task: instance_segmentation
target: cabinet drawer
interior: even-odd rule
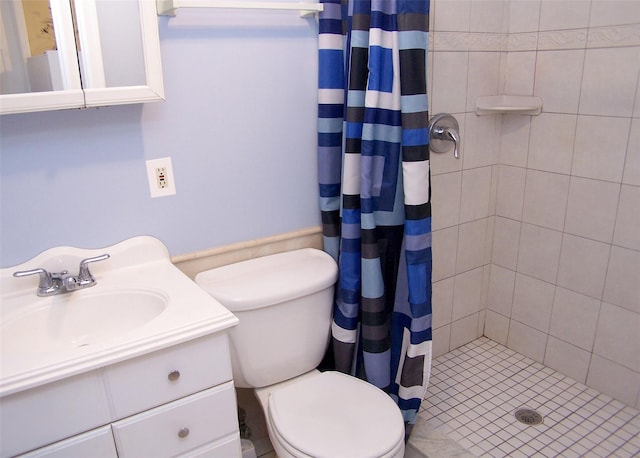
[[[225,382],[232,380],[227,333],[218,333],[107,367],[105,371],[108,388],[110,392],[116,419],[123,418]]]
[[[112,425],[119,458],[155,457],[157,458],[180,455],[223,437],[238,432],[235,392],[232,381],[227,383],[117,422]]]
[[[231,436],[228,436],[213,443],[208,444],[196,450],[193,450],[181,456],[181,458],[240,458],[242,455],[242,449],[240,437],[238,433]]]
[[[89,457],[96,458],[118,458],[110,426],[105,426],[97,429],[45,447],[41,448],[20,456],[22,458],[85,458]]]

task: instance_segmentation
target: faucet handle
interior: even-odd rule
[[[431,118],[428,126],[430,145],[430,150],[436,153],[444,153],[450,150],[450,142],[454,143],[454,158],[460,159],[460,144],[459,125],[457,121],[452,115],[444,113],[440,113]]]
[[[53,281],[55,280],[51,274],[42,268],[31,269],[33,270],[19,271],[13,272],[13,276],[17,278],[38,274],[40,276],[38,289],[37,291],[37,295],[43,297],[51,295],[56,294],[60,287],[59,281]]]
[[[70,289],[76,289],[80,287],[87,287],[95,285],[96,281],[95,279],[89,270],[88,265],[90,263],[106,260],[106,259],[110,258],[110,254],[103,254],[98,256],[84,259],[80,262],[79,271],[78,275],[73,287]]]

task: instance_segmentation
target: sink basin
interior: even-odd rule
[[[2,353],[47,352],[87,346],[113,338],[129,332],[151,321],[166,309],[168,301],[165,295],[149,290],[142,290],[95,292],[87,290],[45,298],[34,298],[36,303],[24,312],[3,323],[0,329]]]

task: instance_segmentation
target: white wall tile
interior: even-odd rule
[[[484,330],[486,318],[486,309],[481,309],[478,314],[477,325],[476,330],[476,334],[475,338],[478,339],[484,336]]]
[[[499,163],[502,164],[522,167],[526,167],[529,147],[529,138],[531,123],[531,117],[527,116],[504,116],[501,125],[501,138]]]
[[[540,6],[541,0],[529,0],[527,1],[511,1],[509,7],[509,14],[508,29],[509,33],[513,33],[537,31],[540,14]]]
[[[623,183],[633,185],[640,186],[640,119],[632,119],[630,132],[623,177]]]
[[[562,373],[582,383],[586,381],[587,374],[591,357],[591,353],[563,341],[550,336],[548,340],[544,361],[545,365]]]
[[[613,397],[629,405],[635,404],[638,391],[638,386],[640,386],[640,373],[631,370],[599,356],[594,354],[592,358],[587,379],[587,385]]]
[[[459,225],[458,252],[456,266],[456,273],[460,273],[483,265],[487,263],[486,254],[487,220],[486,218]]]
[[[515,283],[515,272],[496,265],[491,265],[488,296],[488,309],[509,317],[511,313]]]
[[[432,0],[430,14],[435,16],[434,21],[435,30],[440,31],[469,31],[470,21],[470,4],[471,0]]]
[[[496,217],[495,222],[494,235],[491,260],[495,264],[514,270],[516,269],[519,249],[519,245],[521,222],[504,218]]]
[[[559,230],[563,229],[565,215],[569,188],[570,177],[566,175],[532,170],[528,170],[526,176],[526,184],[523,208],[523,221],[552,229]]]
[[[640,186],[634,186],[622,185],[615,226],[615,230],[613,240],[614,244],[633,249],[640,250]]]
[[[454,172],[445,174],[435,175],[431,177],[432,201],[432,229],[436,230],[457,225],[459,222],[462,174],[461,172]]]
[[[521,219],[524,199],[526,170],[523,168],[500,165],[498,168],[498,187],[496,199],[496,215],[517,220]]]
[[[590,49],[586,51],[584,71],[581,89],[579,113],[584,114],[611,116],[631,116],[633,112],[635,95],[640,67],[640,47],[622,47],[620,48]]]
[[[636,0],[592,0],[590,20],[590,26],[594,27],[636,23],[640,22],[640,10]]]
[[[481,96],[496,95],[498,94],[500,78],[500,64],[501,52],[469,52],[469,74],[474,76],[469,79],[468,77],[466,111],[474,111],[477,97]]]
[[[579,116],[577,124],[575,147],[573,156],[572,175],[609,181],[617,182],[621,181],[625,158],[627,143],[629,136],[630,119],[613,117],[591,116]]]
[[[438,230],[432,233],[432,245],[433,257],[432,280],[437,281],[455,275],[456,258],[458,241],[458,227],[454,226],[450,228]]]
[[[545,333],[548,333],[553,302],[555,285],[518,273],[516,276],[511,318]]]
[[[589,22],[590,2],[582,0],[555,0],[551,1],[542,1],[541,6],[539,30],[557,30],[583,28],[588,26]]]
[[[521,233],[517,271],[551,283],[555,283],[558,271],[558,262],[560,255],[560,247],[563,233],[548,229],[523,223]]]
[[[634,108],[633,117],[636,118],[640,117],[640,80],[639,78],[638,85],[636,92],[636,95]]]
[[[462,141],[464,150],[462,156],[463,168],[468,169],[493,165],[498,155],[497,153],[499,142],[496,131],[497,116],[493,115],[482,116],[478,116],[473,113],[467,113],[465,116],[465,136]]]
[[[452,52],[436,51],[434,55],[433,91],[430,95],[433,114],[441,112],[454,113],[459,113],[465,111],[467,97],[467,79],[469,60],[468,52]]]
[[[533,169],[566,174],[570,173],[573,153],[577,119],[577,115],[542,113],[532,119],[532,128],[530,147],[528,158],[528,167]]]
[[[517,352],[530,358],[542,363],[544,359],[545,350],[546,346],[547,334],[525,325],[514,320],[510,320],[510,325],[507,346]]]
[[[492,340],[505,345],[507,344],[509,325],[510,319],[500,314],[487,309],[485,320],[484,335],[485,335]]]
[[[440,328],[433,329],[432,334],[432,344],[433,358],[436,358],[450,351],[449,343],[450,339],[451,325],[447,325]]]
[[[488,217],[489,216],[491,183],[492,177],[492,167],[481,167],[464,171],[462,173],[462,197],[460,209],[460,222],[462,223]]]
[[[486,305],[487,296],[488,296],[489,268],[491,261],[493,245],[493,241],[495,230],[495,216],[490,216],[492,217],[487,218],[487,223],[486,236],[484,246],[484,261],[487,271],[485,275],[485,289],[484,304]]]
[[[570,187],[566,214],[565,231],[569,233],[604,242],[611,243],[612,239],[620,190],[620,184],[596,180],[576,177],[572,177]]]
[[[536,73],[536,52],[530,51],[526,52],[511,52],[506,55],[506,71],[504,89],[504,93],[508,94],[523,95],[534,95],[534,77]]]
[[[600,300],[589,297],[557,286],[555,293],[550,326],[550,334],[564,341],[588,351],[592,349],[601,304]]]
[[[454,293],[452,317],[452,321],[477,313],[480,309],[482,291],[483,269],[479,268],[460,274],[456,275],[454,286]]]
[[[581,81],[585,50],[562,50],[560,51],[538,51],[535,67],[535,95],[543,98],[543,108],[546,113],[577,113],[580,99],[580,85],[575,82]]]
[[[508,16],[504,13],[508,13],[507,7],[509,2],[504,0],[485,0],[481,1],[471,1],[470,31],[475,32],[502,32],[506,31]]]
[[[610,245],[576,236],[564,234],[562,244],[557,284],[571,290],[599,299],[602,295],[607,266],[607,260],[609,256]]]
[[[613,246],[611,250],[611,254],[604,293],[604,300],[608,302],[625,308],[636,313],[640,313],[640,252],[619,247]]]
[[[595,339],[594,349],[594,353],[617,363],[635,371],[640,373],[640,314],[628,310],[605,302],[602,306]]]
[[[453,303],[454,283],[454,277],[450,277],[433,283],[432,288],[432,328],[438,328],[450,323],[451,321]]]
[[[478,319],[478,313],[477,313],[453,322],[451,326],[450,346],[452,350],[466,344],[476,339]]]

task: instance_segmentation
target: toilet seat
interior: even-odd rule
[[[277,390],[272,393],[268,401],[268,414],[273,432],[277,437],[281,446],[293,456],[325,457],[329,458],[346,457],[384,457],[401,456],[404,449],[404,422],[398,407],[388,395],[376,387],[356,378],[337,372],[324,372],[312,377],[306,378]]]

